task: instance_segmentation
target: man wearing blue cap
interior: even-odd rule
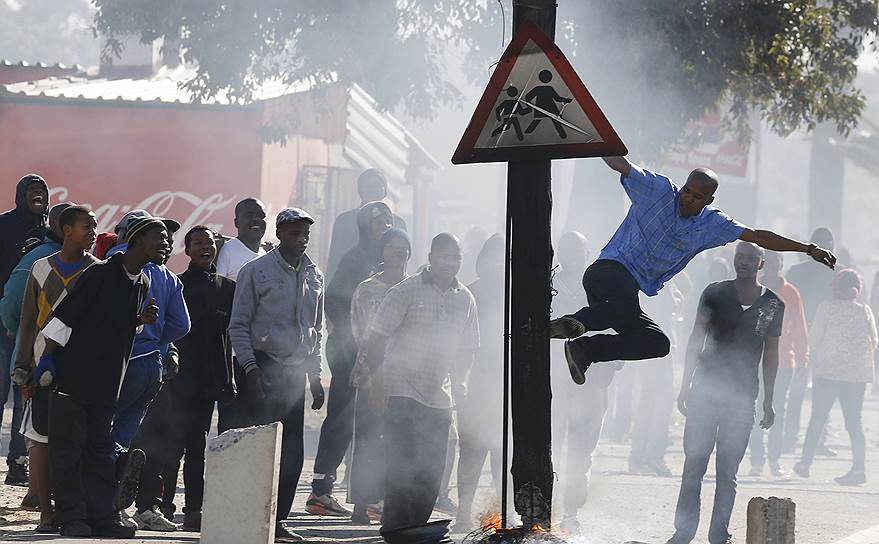
[[[324,392],[320,381],[323,314],[323,274],[306,254],[313,218],[301,209],[289,208],[281,211],[276,218],[276,233],[280,242],[278,247],[245,265],[238,275],[229,328],[229,335],[239,363],[246,376],[241,392],[248,410],[251,424],[266,424],[276,421],[283,422],[283,429],[275,536],[277,542],[297,542],[303,539],[280,524],[290,513],[304,458],[303,428],[304,424],[305,382],[307,377],[313,399],[312,409],[319,410],[324,403]]]

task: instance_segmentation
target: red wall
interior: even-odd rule
[[[205,223],[226,233],[234,232],[232,220],[234,204],[244,196],[260,196],[261,144],[258,134],[261,116],[258,108],[205,108],[118,104],[110,105],[69,101],[4,99],[0,103],[0,178],[7,190],[0,194],[0,205],[5,209],[14,206],[14,183],[26,172],[37,172],[47,180],[52,191],[51,203],[67,200],[88,204],[95,210],[101,231],[110,231],[127,210],[140,208],[181,221],[183,233],[194,224]],[[182,250],[182,233],[175,242],[175,257],[171,266],[179,271],[185,261],[179,255]]]

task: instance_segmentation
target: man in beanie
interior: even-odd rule
[[[389,207],[382,202],[370,202],[361,207],[358,214],[359,241],[357,245],[346,253],[340,262],[338,270],[327,288],[326,299],[326,313],[331,326],[331,331],[327,340],[327,359],[332,375],[326,417],[322,425],[314,469],[311,494],[306,503],[306,511],[315,515],[348,517],[352,513],[341,505],[332,494],[337,471],[349,447],[353,431],[355,389],[349,384],[358,349],[351,328],[351,305],[354,292],[359,284],[376,272],[381,261],[380,245],[383,234],[393,226],[394,217]]]
[[[170,237],[164,222],[159,218],[138,218],[129,224],[127,251],[93,265],[81,274],[76,285],[55,310],[52,320],[41,330],[46,339],[46,346],[34,373],[34,379],[43,386],[54,385],[49,401],[49,454],[56,506],[56,520],[63,536],[133,538],[135,529],[121,524],[116,507],[116,486],[111,425],[137,330],[158,320],[159,309],[149,297],[149,279],[142,269],[149,263],[160,264],[171,254]]]
[[[20,179],[16,187],[15,208],[0,215],[0,297],[11,273],[22,256],[21,251],[27,239],[42,239],[45,235],[49,197],[48,187],[43,178],[36,174],[27,174]],[[20,393],[17,386],[13,386],[8,372],[0,372],[0,404],[5,404],[11,388],[14,396],[14,402],[12,438],[7,459],[9,470],[5,483],[12,485],[27,485],[28,479],[26,463],[27,457],[23,439],[17,429],[20,424],[22,403]],[[0,325],[0,364],[9,367],[15,342],[14,330],[12,334]],[[0,411],[0,422],[2,422],[2,411]]]
[[[359,206],[341,213],[334,221],[328,259],[327,274],[327,281],[331,281],[337,270],[342,257],[352,248],[358,244],[359,238],[358,216],[360,208],[369,202],[382,201],[388,197],[388,182],[383,172],[376,168],[370,168],[363,171],[359,176],[356,183],[361,202]],[[406,230],[406,222],[398,216],[394,215],[394,227]]]
[[[241,394],[250,409],[251,424],[266,424],[276,421],[283,422],[278,498],[275,525],[275,539],[279,542],[300,542],[302,538],[284,527],[282,523],[290,513],[304,458],[303,428],[304,424],[305,385],[307,378],[313,398],[312,410],[320,410],[324,401],[324,392],[320,381],[321,365],[321,341],[323,322],[323,274],[306,254],[313,218],[302,209],[289,208],[281,211],[276,218],[276,232],[280,246],[245,265],[238,274],[229,329],[229,334],[238,362],[246,377]]]

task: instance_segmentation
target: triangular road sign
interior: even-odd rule
[[[487,86],[452,158],[454,164],[626,155],[628,151],[560,49],[533,23],[527,22],[522,25],[504,53]]]

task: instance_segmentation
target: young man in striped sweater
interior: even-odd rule
[[[49,390],[34,379],[34,369],[45,347],[45,339],[39,331],[50,321],[54,309],[74,286],[81,272],[98,260],[87,252],[95,242],[97,225],[95,215],[83,206],[70,206],[61,213],[58,222],[64,234],[64,241],[60,251],[36,261],[31,269],[24,292],[18,334],[13,380],[19,387],[27,403],[21,432],[25,436],[28,448],[31,482],[40,502],[40,522],[36,532],[55,532],[54,513],[50,497],[50,489],[48,461],[48,406]]]

